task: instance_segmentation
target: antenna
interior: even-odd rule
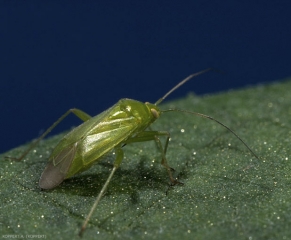
[[[219,124],[225,128],[229,131],[242,142],[249,151],[259,160],[260,160],[259,158],[254,152],[240,137],[231,129],[227,126],[221,122],[215,119],[214,118],[207,115],[196,112],[186,111],[188,110],[176,109],[169,109],[161,111],[164,112],[169,112],[173,111],[180,112],[188,113],[200,116],[201,117],[209,119],[213,121],[214,121]]]
[[[177,89],[182,85],[191,79],[197,76],[207,72],[209,71],[216,70],[212,68],[208,68],[208,69],[203,70],[199,72],[192,74],[187,77],[179,83],[169,91],[161,98],[154,104],[157,105],[158,105],[170,95],[171,93]]]

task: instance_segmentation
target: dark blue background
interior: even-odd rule
[[[291,54],[290,1],[254,1],[236,1],[232,0],[216,1],[122,1],[0,1],[0,75],[1,137],[0,152],[6,151],[38,136],[69,108],[77,107],[94,116],[122,98],[126,97],[144,101],[154,102],[168,91],[176,83],[191,73],[210,67],[214,67],[223,70],[227,74],[208,73],[197,78],[171,95],[169,99],[183,96],[190,91],[200,94],[211,93],[277,80],[291,76],[290,60]],[[72,115],[56,129],[56,133],[79,123]]]

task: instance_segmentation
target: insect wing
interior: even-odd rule
[[[82,156],[85,165],[93,163],[105,154],[110,151],[116,146],[127,139],[127,138],[131,136],[133,132],[137,129],[137,124],[134,118],[130,117],[116,120],[107,120],[103,122],[103,126],[101,126],[88,134],[84,140],[85,144],[81,144],[82,152],[83,152]],[[67,175],[71,175],[70,173]]]
[[[45,189],[51,189],[55,187],[61,183],[65,178],[70,167],[74,159],[76,152],[77,147],[77,143],[75,143],[65,148],[56,155],[52,157],[48,163],[40,178],[39,183],[40,188]]]
[[[116,146],[125,141],[137,131],[139,126],[139,121],[135,117],[120,109],[120,104],[116,104],[111,108],[109,109],[103,117],[97,121],[94,117],[83,124],[84,128],[86,128],[86,134],[84,134],[77,140],[79,144],[76,154],[76,161],[73,162],[67,175],[66,178],[68,178],[76,174],[85,170],[89,167],[95,162],[99,160],[102,156],[112,150]],[[79,129],[76,130],[75,132],[79,132]],[[57,152],[62,148],[58,148]]]

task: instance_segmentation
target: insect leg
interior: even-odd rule
[[[121,146],[116,146],[115,149],[116,158],[114,162],[114,166],[108,178],[103,186],[94,203],[92,207],[83,224],[79,233],[79,236],[83,236],[82,235],[93,213],[106,190],[115,172],[121,163],[124,155],[123,151],[121,148]]]
[[[75,114],[75,115],[83,121],[86,121],[91,118],[91,116],[84,112],[78,109],[74,109],[76,108],[68,110],[65,114],[64,114],[51,126],[35,141],[25,150],[21,156],[17,158],[5,157],[6,158],[12,159],[18,161],[22,160],[42,139],[49,133],[53,130],[52,129],[56,127],[65,117],[71,113]]]
[[[161,151],[162,155],[162,159],[161,163],[166,169],[169,175],[170,180],[173,186],[174,185],[179,184],[183,184],[183,183],[178,181],[177,179],[173,178],[172,173],[175,170],[169,166],[166,159],[166,153],[170,137],[169,133],[168,132],[159,132],[157,133],[161,133],[160,136],[161,136],[165,135],[163,134],[166,133],[167,138],[166,141],[165,146],[163,149],[162,144],[158,136],[159,136],[159,135],[155,135],[155,140],[157,144],[157,145]]]
[[[182,183],[175,179],[172,175],[173,168],[170,167],[167,162],[166,155],[167,150],[170,137],[170,135],[168,132],[162,131],[145,131],[140,133],[136,136],[127,140],[126,143],[126,144],[134,142],[138,142],[149,141],[153,140],[156,142],[159,149],[162,155],[162,159],[161,163],[166,169],[169,175],[170,180],[173,185],[178,184],[182,184]],[[163,147],[159,137],[161,136],[166,136],[166,139],[165,146]]]

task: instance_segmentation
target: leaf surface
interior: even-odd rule
[[[190,94],[186,97],[161,105],[162,110],[173,107],[207,114],[224,123],[236,132],[259,156],[259,161],[229,131],[212,121],[185,113],[166,113],[151,127],[155,130],[170,131],[171,137],[167,154],[168,164],[176,170],[174,174],[185,185],[170,187],[166,170],[160,164],[160,156],[154,142],[136,143],[124,147],[125,158],[113,178],[107,191],[93,215],[84,234],[84,239],[179,239],[291,239],[291,160],[290,156],[291,118],[291,80],[267,85],[263,85],[236,91],[201,97]],[[43,236],[49,239],[78,239],[77,235],[82,223],[108,176],[115,156],[111,153],[87,171],[63,182],[60,186],[50,191],[39,191],[38,181],[51,151],[64,134],[60,134],[43,141],[21,162],[15,162],[4,159],[4,156],[18,157],[27,146],[22,146],[0,155],[0,232],[3,236]]]

